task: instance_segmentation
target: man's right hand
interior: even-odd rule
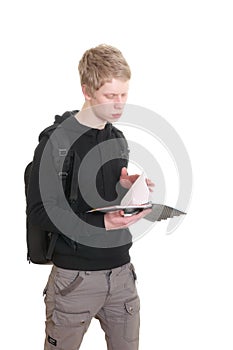
[[[147,215],[151,212],[151,209],[145,209],[138,213],[131,216],[124,216],[124,212],[123,210],[106,213],[104,216],[104,221],[106,230],[113,230],[127,228],[131,225],[135,223],[139,220]]]

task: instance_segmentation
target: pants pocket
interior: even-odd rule
[[[66,277],[57,276],[55,280],[55,287],[56,293],[61,295],[64,296],[65,296],[70,293],[74,290],[82,283],[83,279],[78,273],[75,277],[71,279]]]
[[[137,277],[134,266],[131,262],[130,269],[131,270],[134,281],[138,280],[137,279]]]
[[[45,350],[64,350],[71,349],[69,350],[79,349],[81,343],[84,335],[87,330],[91,320],[89,311],[85,311],[77,313],[66,312],[55,309],[53,313],[51,322],[47,323],[46,334]]]
[[[139,339],[140,316],[139,309],[140,311],[140,301],[138,296],[135,297],[125,302],[125,308],[126,314],[125,312],[124,332],[124,337],[128,342],[135,341]]]
[[[90,312],[88,311],[86,311],[78,313],[68,313],[61,311],[55,309],[53,313],[52,319],[54,323],[56,326],[67,327],[82,327],[86,328],[88,324],[90,321]]]

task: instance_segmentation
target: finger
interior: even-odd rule
[[[137,214],[135,215],[139,218],[141,218],[149,214],[152,210],[151,208],[147,208],[149,209],[144,209]]]
[[[155,185],[154,181],[153,183],[152,180],[148,179],[147,180],[146,178],[146,182],[148,186],[154,187]]]
[[[127,222],[129,226],[130,225],[137,222],[138,221],[142,218],[150,213],[151,213],[152,209],[148,208],[150,209],[146,209],[141,211],[140,212],[129,217],[126,217],[126,224]]]
[[[148,187],[150,192],[153,192],[153,187],[155,187],[155,185],[150,179],[146,179],[146,183]]]
[[[143,210],[142,214],[142,218],[143,217],[151,213],[152,211],[152,209],[151,208]]]
[[[127,177],[128,174],[126,166],[125,168],[124,166],[121,170],[121,177]]]
[[[120,182],[121,186],[127,189],[129,189],[132,185],[132,184],[129,180],[125,179],[120,179]]]

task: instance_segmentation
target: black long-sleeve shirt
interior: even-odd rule
[[[116,140],[116,128],[108,122],[103,130],[89,128],[79,123],[76,118],[72,116],[67,119],[67,113],[65,118],[60,117],[64,129],[70,140],[72,152],[77,153],[81,161],[79,169],[77,202],[70,206],[67,196],[61,199],[60,182],[54,162],[52,146],[47,137],[42,136],[39,144],[35,150],[27,197],[27,214],[30,221],[44,230],[59,234],[52,259],[56,266],[68,269],[91,270],[97,270],[108,269],[120,266],[130,261],[129,250],[131,246],[131,235],[128,229],[106,231],[104,224],[104,214],[99,212],[93,213],[86,213],[92,208],[115,204],[119,204],[122,196],[125,192],[118,183],[122,167],[127,166],[127,160],[121,157],[122,148],[120,142]],[[68,176],[67,184],[72,180]]]

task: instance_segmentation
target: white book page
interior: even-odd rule
[[[130,188],[124,197],[122,198],[121,203],[122,206],[139,205],[144,204],[149,202],[150,196],[150,192],[146,183],[146,179],[144,171],[134,183]]]

